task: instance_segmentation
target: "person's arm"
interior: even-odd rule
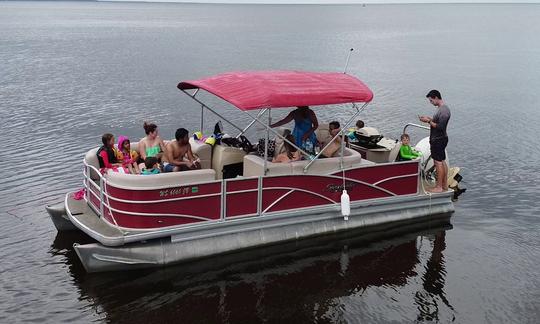
[[[142,139],[144,140],[139,141],[138,148],[140,156],[143,161],[145,160],[147,156],[146,155],[146,140]]]
[[[419,120],[422,122],[428,123],[431,118],[427,116],[419,116]]]
[[[430,122],[428,122],[431,127],[435,129],[441,129],[441,130],[446,128],[449,118],[450,117],[444,114],[440,114],[437,119],[437,122],[434,121],[432,117],[429,121]]]
[[[114,151],[116,158],[117,161],[121,163],[126,163],[126,159],[124,157],[124,153],[120,150],[115,149]]]
[[[430,128],[436,128],[438,127],[438,123],[434,122],[433,119],[433,118],[426,116],[421,116],[419,117],[420,121],[421,121],[429,124]]]
[[[301,160],[302,156],[301,157],[300,151],[296,151],[293,153],[293,157],[292,161],[297,161]]]
[[[293,120],[294,117],[293,112],[295,111],[291,111],[286,117],[280,121],[277,122],[270,125],[271,128],[278,127],[288,123]]]
[[[333,157],[336,152],[340,149],[340,144],[339,144],[335,141],[325,149],[322,154],[323,155],[328,158]]]
[[[273,158],[272,163],[284,163],[284,162],[289,160],[285,153],[281,153]]]
[[[189,152],[186,152],[183,156],[179,156],[179,157],[175,159],[173,158],[174,154],[174,148],[170,147],[166,149],[166,154],[168,162],[176,166],[185,166],[190,167],[194,164],[192,160],[184,161],[183,157]]]
[[[303,135],[302,140],[302,141],[306,141],[311,135],[318,127],[318,121],[316,116],[314,112],[310,109],[309,112],[309,116],[311,120],[312,124],[312,127]]]
[[[430,128],[432,128],[436,129],[438,125],[438,123],[435,123],[432,118],[429,118],[428,116],[427,123],[429,124]]]
[[[196,159],[192,151],[191,145],[188,142],[188,148],[186,154],[188,158],[188,159],[192,164]]]
[[[104,148],[100,153],[100,155],[103,161],[104,167],[105,168],[111,168],[114,166],[110,163],[107,152]]]
[[[133,163],[137,163],[136,162],[138,159],[138,154],[135,150],[131,150],[130,152],[130,156]]]
[[[162,138],[159,137],[159,142],[160,148],[163,153],[164,156],[167,150],[167,148]]]

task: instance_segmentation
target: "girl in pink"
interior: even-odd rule
[[[130,141],[128,137],[120,135],[118,141],[118,149],[117,158],[124,168],[127,168],[131,174],[141,174],[138,164],[137,165],[138,153],[135,151],[130,149]]]

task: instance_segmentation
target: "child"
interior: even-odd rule
[[[159,162],[157,157],[147,157],[144,162],[145,166],[141,173],[143,175],[147,175],[158,174],[160,173],[159,166]]]
[[[364,127],[365,125],[365,124],[362,120],[358,120],[355,125],[357,127],[352,127],[348,129],[348,131],[347,136],[350,141],[357,141],[355,133],[360,129]]]
[[[408,134],[402,134],[401,136],[401,140],[402,144],[400,150],[400,160],[410,160],[415,159],[422,155],[421,153],[416,151],[410,147],[410,138]]]
[[[125,136],[119,136],[118,144],[117,159],[122,165],[128,169],[130,174],[141,174],[138,164],[136,162],[138,158],[138,153],[135,151],[130,149],[130,140]]]
[[[114,147],[114,137],[111,133],[107,133],[102,135],[102,141],[103,145],[98,149],[97,154],[98,159],[101,170],[100,170],[103,174],[109,169],[116,171],[122,170],[123,172],[122,164],[118,163],[116,150]]]

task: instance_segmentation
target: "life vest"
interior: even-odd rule
[[[107,153],[109,163],[118,163],[118,161],[114,152],[112,148],[108,148],[104,146],[101,146],[98,150],[96,154],[99,162],[100,168],[104,168],[105,166],[103,159],[100,154],[101,152],[105,150]]]

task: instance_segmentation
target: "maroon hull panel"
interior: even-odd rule
[[[122,227],[143,229],[164,227],[199,222],[219,220],[221,216],[222,204],[221,190],[222,181],[204,184],[146,190],[132,190],[115,187],[109,184],[107,190],[112,199],[105,200],[113,209],[112,215],[105,207],[106,219]],[[330,176],[304,175],[276,176],[262,179],[262,213],[273,212],[335,204],[339,203],[343,187],[342,173],[338,172]],[[418,186],[418,163],[398,163],[354,169],[345,172],[345,186],[352,201],[358,201],[396,196],[417,194]],[[228,179],[225,184],[227,194],[225,198],[225,218],[233,218],[257,215],[258,186],[259,179]],[[89,196],[89,200],[99,211],[99,191],[93,190],[98,197]]]
[[[176,198],[193,197],[201,196],[211,194],[221,193],[221,183],[209,183],[207,184],[192,185],[146,190],[135,190],[119,188],[109,184],[107,190],[111,196],[119,199],[137,201],[146,201],[170,199]]]
[[[235,217],[253,214],[257,214],[257,198],[258,194],[256,190],[253,192],[245,193],[227,194],[227,199],[226,206],[227,214],[226,212],[227,217]]]

